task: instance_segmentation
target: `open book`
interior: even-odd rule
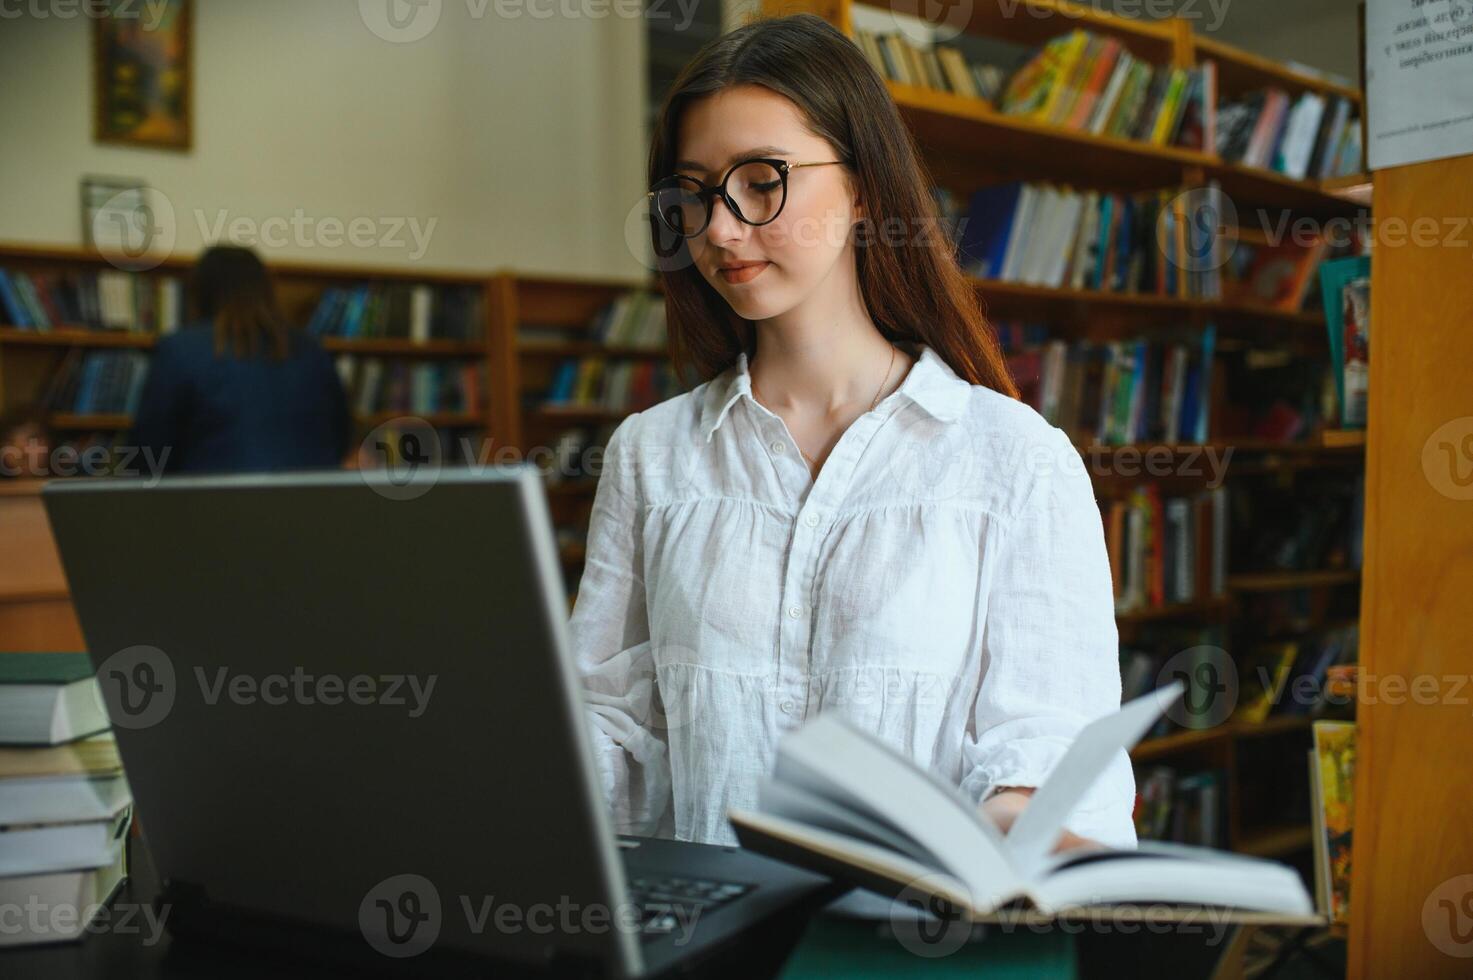
[[[774,774],[760,785],[758,811],[731,809],[728,814],[743,847],[890,895],[926,896],[970,917],[981,917],[1008,905],[1050,914],[1073,908],[1124,903],[1163,903],[1170,906],[1218,906],[1290,916],[1313,916],[1311,899],[1295,870],[1275,862],[1180,844],[1142,842],[1137,849],[1051,853],[1071,812],[1116,753],[1134,744],[1184,689],[1177,681],[1085,726],[1005,836],[966,795],[880,741],[828,712],[780,741]]]

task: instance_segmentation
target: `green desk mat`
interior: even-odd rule
[[[1005,931],[992,927],[980,927],[966,941],[952,942],[949,937],[933,947],[910,938],[912,947],[946,955],[925,956],[911,950],[893,930],[888,922],[820,915],[813,919],[785,965],[780,980],[823,980],[877,977],[967,978],[971,980],[1002,980],[1009,977],[1036,980],[1076,980],[1078,973],[1077,952],[1073,936],[1062,930],[1033,931],[1025,928]]]

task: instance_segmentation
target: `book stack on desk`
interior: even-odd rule
[[[0,947],[63,942],[78,939],[106,910],[106,905],[126,876],[126,839],[132,815],[132,799],[88,655],[69,653],[0,653],[0,909],[17,910],[0,930]]]

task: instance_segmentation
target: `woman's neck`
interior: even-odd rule
[[[756,322],[756,352],[750,364],[752,378],[768,408],[815,418],[839,417],[867,410],[878,392],[883,397],[903,374],[901,358],[859,303],[820,312],[796,308],[783,316]]]

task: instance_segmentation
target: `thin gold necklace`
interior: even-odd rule
[[[885,375],[869,407],[870,412],[876,407],[892,371],[897,349],[893,341],[890,345],[892,350],[891,358]],[[805,452],[802,447],[798,446],[800,454],[812,467],[817,465],[816,461]],[[760,401],[762,400],[754,378],[751,385],[755,397]]]

